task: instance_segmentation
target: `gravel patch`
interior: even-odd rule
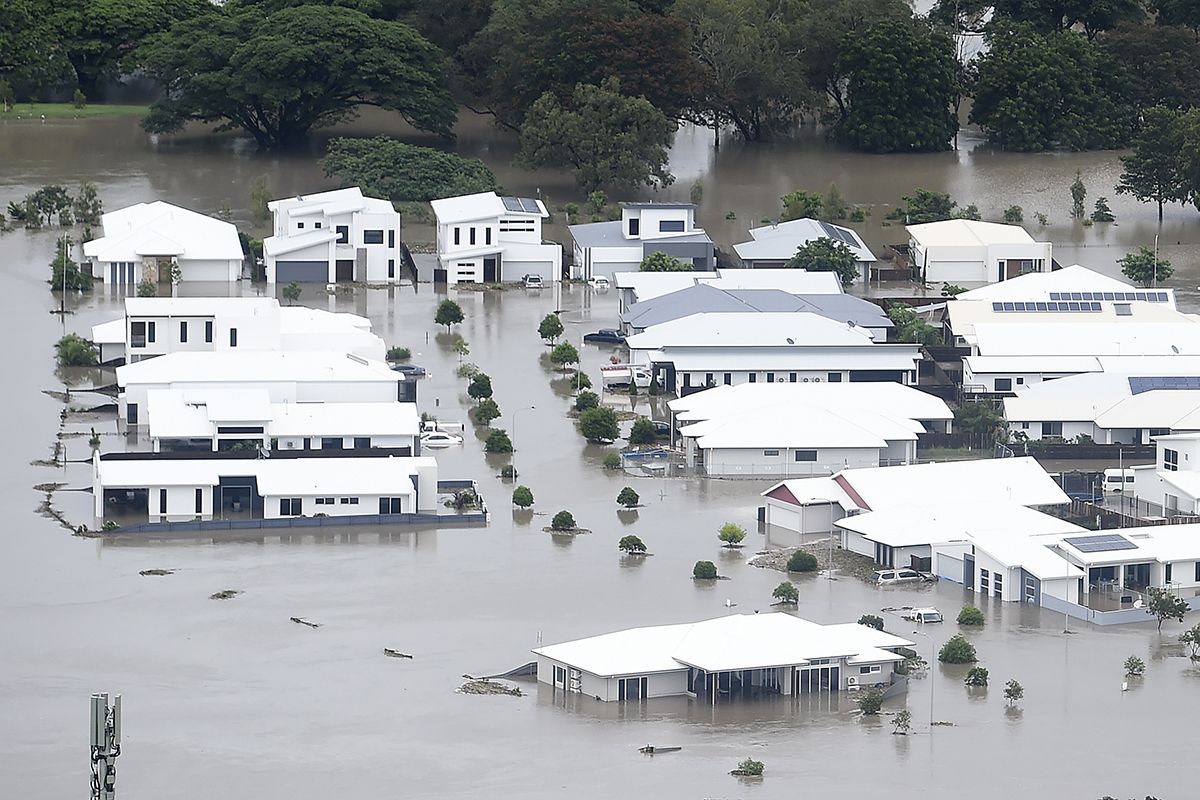
[[[818,567],[822,571],[828,569],[829,555],[828,539],[807,543],[799,547],[776,549],[761,551],[752,559],[748,563],[752,566],[787,572],[786,565],[791,555],[799,549],[810,553],[817,559]],[[833,552],[833,569],[836,576],[848,576],[867,580],[878,567],[869,557],[841,549],[835,545]]]

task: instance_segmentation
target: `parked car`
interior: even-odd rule
[[[391,366],[391,369],[410,377],[422,377],[427,375],[427,371],[421,366],[410,364],[396,364]]]
[[[665,438],[669,437],[671,433],[671,429],[669,424],[663,421],[657,420],[652,420],[656,436],[660,438]]]
[[[592,278],[590,282],[594,289],[600,291],[604,291],[610,289],[610,280],[605,276],[597,276]]]
[[[943,622],[943,615],[939,610],[933,607],[922,607],[920,608],[906,608],[900,610],[899,615],[904,619],[922,624],[937,623]]]
[[[595,332],[587,334],[583,337],[584,342],[590,343],[625,344],[625,336],[615,329],[601,329]]]
[[[1105,469],[1103,472],[1103,491],[1108,492],[1122,492],[1127,488],[1131,489],[1134,482],[1134,471],[1131,469]]]
[[[901,569],[890,569],[876,570],[872,576],[872,582],[881,586],[913,582],[920,582],[926,579],[914,569]]]
[[[527,289],[539,289],[543,288],[543,280],[540,275],[526,274],[523,278],[524,287]]]
[[[420,439],[422,447],[445,447],[457,445],[462,445],[464,441],[463,437],[458,435],[441,431],[434,431],[421,434]]]
[[[1104,500],[1104,494],[1086,490],[1084,491],[1073,491],[1065,493],[1070,499],[1093,503],[1102,503]],[[1122,490],[1117,489],[1118,492]]]

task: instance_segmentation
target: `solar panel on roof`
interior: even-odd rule
[[[1103,310],[1100,302],[1093,301],[1071,302],[1052,302],[1012,301],[1010,302],[992,302],[992,308],[993,312],[1015,313],[1044,312],[1082,312],[1095,313]]]
[[[822,221],[817,222],[827,236],[840,241],[852,247],[858,247],[858,242],[852,234],[846,230]]]
[[[506,210],[513,212],[519,212],[523,211],[521,200],[515,197],[502,197],[501,200]]]
[[[1086,553],[1138,549],[1135,544],[1119,534],[1101,534],[1095,535],[1072,537],[1065,538],[1064,541],[1070,544],[1078,551]]]
[[[541,213],[536,200],[529,198],[518,198],[519,201],[524,211],[530,213]]]
[[[1200,391],[1200,376],[1137,376],[1128,378],[1131,394],[1136,395],[1149,391],[1166,390]]]

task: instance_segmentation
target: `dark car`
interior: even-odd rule
[[[391,366],[392,370],[411,377],[422,377],[427,374],[426,369],[418,365],[408,364],[396,364]]]
[[[584,342],[592,343],[625,344],[625,336],[615,329],[601,329],[593,333],[586,334],[583,338]]]
[[[659,438],[664,438],[669,437],[671,432],[670,425],[665,422],[654,419],[653,424],[656,436]]]

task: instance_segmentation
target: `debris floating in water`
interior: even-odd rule
[[[231,599],[242,593],[240,590],[225,589],[210,595],[209,599],[214,600],[224,600]]]
[[[140,570],[139,575],[144,576],[165,576],[174,574],[175,570],[171,569],[165,569],[155,568],[153,569]]]
[[[639,753],[651,755],[682,751],[682,747],[678,746],[659,746],[647,745],[639,748]]]
[[[304,618],[294,616],[289,618],[292,622],[312,628],[317,628],[321,627],[321,624],[313,622]]]
[[[521,689],[505,685],[489,679],[480,679],[467,675],[462,676],[468,680],[457,689],[459,693],[479,695],[496,695],[523,696]]]
[[[410,654],[404,653],[392,648],[385,647],[383,650],[384,655],[393,658],[408,659],[410,660],[414,657]]]

